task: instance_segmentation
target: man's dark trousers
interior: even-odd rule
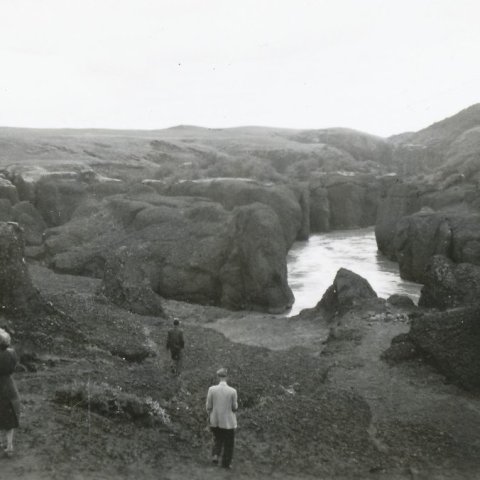
[[[212,451],[212,455],[220,456],[223,448],[222,467],[229,467],[233,456],[234,445],[235,429],[226,429],[218,427],[211,427],[214,437],[214,443]]]

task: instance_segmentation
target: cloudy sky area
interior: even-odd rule
[[[425,127],[480,101],[480,3],[476,0],[64,0],[0,0],[0,125],[28,127],[92,127],[154,129],[183,124],[217,127],[256,125],[301,128],[348,127],[384,136]]]

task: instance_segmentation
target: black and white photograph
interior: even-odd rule
[[[0,480],[477,480],[480,476],[480,1],[463,0],[0,0]]]

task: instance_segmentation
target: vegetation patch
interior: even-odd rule
[[[163,425],[167,426],[171,424],[171,419],[165,409],[161,406],[159,401],[155,400],[150,397],[140,397],[134,394],[125,392],[119,387],[112,386],[106,383],[82,382],[73,382],[72,384],[64,385],[58,388],[55,393],[55,401],[71,408],[82,408],[105,417],[139,421],[149,426]]]

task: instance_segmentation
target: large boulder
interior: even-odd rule
[[[299,314],[303,317],[317,316],[318,315],[324,318],[331,318],[337,314],[342,314],[360,305],[363,305],[379,298],[367,280],[355,273],[342,267],[338,271],[331,286],[326,291],[318,304],[312,309],[305,309]]]
[[[24,244],[22,231],[18,224],[11,222],[0,222],[0,312],[4,313],[11,316],[28,316],[34,314],[39,315],[43,312],[48,311],[48,306],[41,297],[38,291],[33,286],[24,257]]]
[[[476,303],[480,297],[480,266],[467,263],[462,263],[456,264],[445,256],[437,255],[432,258],[427,266],[424,277],[424,285],[422,289],[418,306],[425,307],[444,309]]]
[[[97,276],[105,279],[106,293],[117,303],[138,304],[137,285],[143,295],[149,295],[153,310],[157,309],[157,303],[150,294],[150,290],[159,296],[198,303],[219,305],[235,309],[253,309],[279,312],[293,304],[293,296],[287,282],[286,255],[287,248],[280,220],[273,209],[262,203],[254,203],[227,210],[218,203],[194,197],[161,196],[147,186],[134,193],[109,197],[101,201],[86,203],[77,209],[71,221],[64,225],[47,231],[45,241],[50,266],[59,272]],[[127,307],[139,311],[136,306]]]
[[[431,363],[452,382],[468,390],[480,391],[480,351],[478,347],[480,343],[480,307],[478,303],[467,307],[461,307],[441,312],[432,312],[419,316],[412,321],[411,328],[408,334],[408,342],[414,346],[417,353]]]

